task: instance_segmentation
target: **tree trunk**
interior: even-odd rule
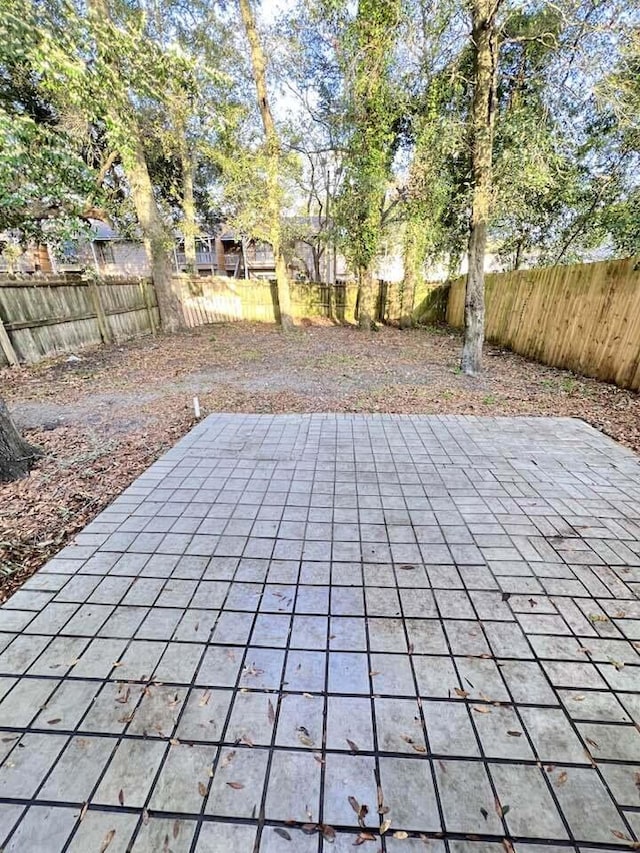
[[[173,288],[172,264],[169,252],[172,239],[165,226],[155,198],[139,131],[134,120],[134,124],[130,125],[131,149],[124,148],[121,152],[123,166],[130,186],[132,198],[143,236],[143,240],[151,268],[152,279],[156,292],[162,327],[166,332],[174,332],[186,326],[180,302]]]
[[[6,483],[25,476],[38,458],[42,457],[42,451],[26,442],[19,434],[11,418],[4,401],[0,397],[0,482]]]
[[[162,326],[166,332],[174,332],[186,325],[179,300],[173,289],[171,253],[173,246],[173,239],[164,222],[154,194],[142,141],[142,134],[125,84],[115,61],[108,56],[109,45],[103,44],[104,22],[111,18],[107,0],[89,0],[89,12],[95,19],[94,36],[98,55],[112,70],[113,90],[111,101],[106,111],[107,129],[112,149],[119,151],[124,172],[130,188],[131,196],[139,223],[156,293]]]
[[[181,149],[181,165],[183,184],[183,197],[182,201],[183,215],[183,223],[182,227],[184,239],[185,255],[187,272],[192,275],[197,275],[196,235],[198,230],[196,223],[194,192],[194,160],[185,144]]]
[[[357,297],[358,305],[358,323],[360,328],[364,330],[370,330],[375,327],[375,307],[374,278],[370,268],[360,268],[358,275],[358,293]]]
[[[279,161],[280,153],[280,144],[269,102],[266,77],[266,61],[249,0],[239,0],[241,15],[250,48],[253,75],[257,93],[257,99],[265,135],[267,162],[267,190],[266,209],[268,217],[269,240],[273,248],[281,326],[286,330],[294,326],[291,311],[290,289],[285,258],[282,249],[280,210]]]
[[[423,227],[421,223],[407,222],[404,238],[403,256],[404,278],[402,287],[399,324],[401,329],[413,327],[413,311],[415,307],[415,299],[417,283],[420,277],[419,271],[422,267],[424,259],[421,247],[424,241],[418,232]]]
[[[472,132],[471,136],[473,192],[468,252],[468,268],[465,297],[465,325],[461,367],[465,374],[476,375],[482,370],[482,353],[484,338],[485,303],[484,296],[484,268],[492,189],[492,155],[495,114],[495,97],[498,51],[498,36],[496,26],[496,16],[499,3],[492,0],[471,0],[473,30],[472,39],[474,54],[474,93],[472,111]]]

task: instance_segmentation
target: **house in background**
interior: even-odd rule
[[[14,235],[8,234],[0,234],[0,273],[16,273],[23,274],[50,273],[54,271],[52,264],[48,247],[42,244],[37,244],[30,246],[24,251],[19,247]]]
[[[105,222],[90,219],[91,235],[74,243],[69,243],[52,261],[55,265],[55,272],[83,272],[91,269],[100,275],[115,276],[121,275],[150,276],[150,269],[145,250],[141,242],[121,235]]]

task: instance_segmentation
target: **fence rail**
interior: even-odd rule
[[[568,369],[631,389],[640,390],[640,264],[632,258],[588,264],[555,267],[488,275],[486,281],[486,338],[548,365]],[[453,326],[462,327],[464,315],[464,279],[457,279],[451,286],[446,319]]]

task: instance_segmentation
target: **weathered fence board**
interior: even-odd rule
[[[640,390],[640,266],[635,258],[579,265],[554,267],[486,275],[486,338],[548,365],[565,368],[628,388]],[[452,283],[447,308],[447,322],[461,328],[464,320],[464,277]]]

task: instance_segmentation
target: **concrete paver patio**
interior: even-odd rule
[[[360,841],[370,850],[475,853],[629,849],[640,836],[640,482],[637,457],[581,422],[567,419],[320,415],[218,415],[207,418],[152,467],[0,609],[0,847],[7,853],[166,851],[294,853],[349,850]]]

